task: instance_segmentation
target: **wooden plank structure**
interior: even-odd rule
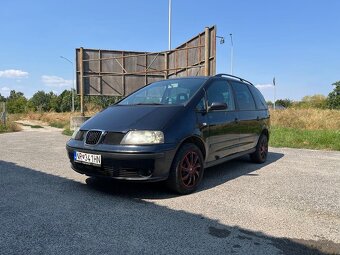
[[[76,48],[76,62],[77,92],[81,97],[81,112],[83,115],[84,103],[84,95],[126,96],[145,85],[163,79],[187,76],[203,76],[214,75],[216,72],[216,26],[211,27],[207,27],[204,31],[178,47],[172,50],[157,52],[143,52]]]

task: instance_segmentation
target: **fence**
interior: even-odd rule
[[[83,99],[84,95],[98,95],[125,96],[147,84],[158,80],[176,77],[205,75],[206,76],[216,74],[216,27],[214,26],[204,30],[204,31],[173,50],[158,52],[142,52],[90,49],[80,48],[76,49],[76,62],[77,92],[81,98],[81,113],[83,113]]]

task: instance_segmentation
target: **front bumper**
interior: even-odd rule
[[[72,167],[76,172],[90,176],[105,177],[114,179],[136,181],[159,181],[167,179],[172,162],[176,152],[176,147],[173,145],[137,146],[126,146],[125,150],[122,146],[106,148],[101,146],[89,148],[88,146],[82,146],[77,142],[70,140],[66,146],[67,151]],[[100,154],[102,158],[102,163],[100,167],[79,163],[74,161],[74,151],[95,154]]]

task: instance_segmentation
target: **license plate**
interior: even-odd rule
[[[74,151],[74,161],[86,164],[94,165],[99,166],[101,166],[101,155],[85,153],[76,151]]]

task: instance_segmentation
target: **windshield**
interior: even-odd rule
[[[120,105],[166,105],[183,104],[190,100],[206,79],[192,78],[187,79],[174,79],[159,81],[151,84],[143,88],[132,94],[117,104]]]

